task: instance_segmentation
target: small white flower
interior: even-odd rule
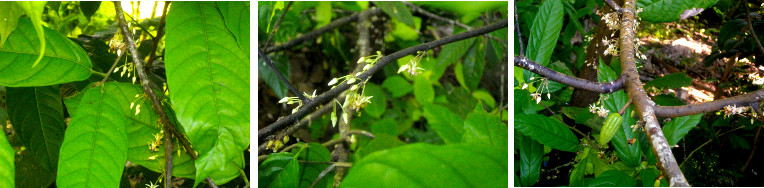
[[[338,82],[337,78],[333,78],[328,84],[328,86],[330,86],[334,85]]]
[[[362,72],[359,72],[354,75],[356,77],[360,76]]]
[[[130,107],[130,109],[132,109],[134,105],[134,102],[131,102]]]
[[[541,100],[541,97],[536,97],[536,103],[539,104]]]
[[[342,116],[344,120],[345,123],[348,124],[348,114],[345,112],[343,112]]]
[[[138,115],[140,112],[140,104],[139,104],[137,105],[136,106],[136,111],[135,115]]]
[[[406,65],[401,66],[397,72],[398,73],[400,73],[409,69],[409,64],[404,64]]]
[[[119,71],[119,67],[118,67],[114,69],[113,73],[115,73]]]
[[[352,77],[348,79],[347,84],[351,84],[355,83],[356,79]]]
[[[357,64],[359,64],[365,61],[365,57],[361,57],[357,62]]]
[[[358,85],[353,85],[350,89],[350,90],[354,90],[358,89]]]
[[[366,64],[363,69],[363,71],[365,71],[371,68],[372,67],[371,64]]]
[[[281,99],[278,103],[284,103],[288,101],[289,101],[289,97],[285,97]],[[132,104],[131,105],[132,107]]]

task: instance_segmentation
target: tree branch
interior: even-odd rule
[[[137,73],[140,78],[140,83],[145,94],[151,99],[152,107],[160,117],[163,126],[162,127],[164,132],[166,156],[165,177],[165,183],[168,188],[171,183],[172,177],[172,157],[171,159],[172,151],[172,134],[174,134],[183,145],[191,157],[195,160],[198,158],[195,151],[190,146],[187,139],[179,132],[171,121],[170,121],[161,105],[162,105],[160,100],[151,88],[148,77],[143,66],[145,62],[144,63],[139,53],[136,48],[135,42],[125,20],[120,2],[114,0],[114,4],[118,20],[119,26],[123,34],[126,45],[133,58]],[[205,178],[211,186],[216,186],[210,178]],[[169,156],[167,156],[167,150],[171,150],[169,152]]]
[[[280,72],[273,64],[271,60],[262,52],[263,51],[258,48],[258,53],[261,58],[265,61],[268,66],[277,76],[281,82],[288,86],[289,90],[304,103],[308,103],[309,99],[298,91]]]
[[[317,37],[324,33],[329,31],[333,29],[351,22],[357,20],[360,12],[349,16],[338,19],[332,22],[325,26],[310,32],[280,45],[275,46],[264,49],[263,52],[267,54],[272,52],[284,50],[300,44],[306,41]],[[381,13],[382,12],[379,8],[373,7],[364,11],[364,12],[369,11],[372,15]]]
[[[661,129],[653,110],[655,103],[650,99],[645,91],[639,78],[634,57],[635,56],[634,39],[636,35],[637,23],[635,9],[636,4],[635,0],[626,0],[622,9],[621,30],[620,42],[621,54],[622,75],[625,81],[627,93],[632,100],[640,117],[645,123],[645,130],[654,152],[658,159],[658,164],[663,173],[667,175],[670,186],[690,186],[682,173]]]
[[[602,93],[606,94],[621,90],[624,88],[623,80],[622,76],[612,82],[594,82],[587,80],[571,76],[566,75],[553,70],[541,65],[523,56],[515,56],[514,61],[514,65],[530,71],[543,76],[549,79],[572,87],[586,90],[594,92]]]
[[[520,54],[524,56],[525,54],[524,52],[523,41],[522,37],[518,20],[518,17],[516,3],[513,4],[514,8],[514,17],[515,21],[516,33],[518,36],[519,46]]]
[[[373,66],[367,71],[358,76],[359,81],[355,82],[355,84],[362,83],[368,79],[373,74],[381,69],[388,64],[407,55],[416,53],[418,51],[424,51],[436,47],[450,43],[481,35],[506,27],[507,27],[509,20],[505,19],[498,22],[470,31],[465,32],[419,45],[407,48],[383,57]],[[290,124],[295,123],[319,105],[325,103],[351,87],[351,85],[343,83],[334,88],[314,98],[314,100],[307,103],[296,112],[285,117],[282,117],[274,123],[262,129],[258,130],[258,139],[261,143],[266,136],[273,134],[275,131],[282,130]]]
[[[293,2],[294,1],[290,1],[287,5],[283,10],[280,16],[275,24],[273,29],[269,35],[269,36],[266,41],[262,47],[262,48],[267,49],[268,46],[274,35],[277,31],[280,25],[280,24],[287,13]]]
[[[611,0],[604,0],[608,6],[609,5],[614,11],[618,12],[622,12],[622,11],[621,7],[616,4],[616,3]]]
[[[756,91],[734,97],[711,101],[695,104],[679,106],[655,106],[655,114],[660,117],[675,117],[691,115],[702,113],[717,111],[724,108],[726,106],[746,106],[751,103],[760,101],[764,100],[764,88]]]
[[[421,13],[421,14],[430,18],[438,20],[464,28],[468,30],[468,31],[473,29],[473,28],[465,24],[461,23],[456,20],[449,19],[432,13],[425,10],[411,3],[407,2],[402,2],[405,4],[409,6],[415,12]],[[506,41],[504,41],[492,35],[485,35],[485,37],[501,42],[502,45],[506,48],[507,48]]]

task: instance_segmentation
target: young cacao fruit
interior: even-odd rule
[[[621,128],[621,124],[623,120],[621,116],[617,113],[610,113],[607,117],[604,123],[600,132],[599,141],[598,139],[599,144],[605,146],[614,136],[619,127],[620,128]]]

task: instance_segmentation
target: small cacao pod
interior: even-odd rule
[[[604,146],[605,145],[613,138],[619,127],[620,128],[621,128],[621,124],[623,120],[621,116],[617,113],[610,113],[607,117],[604,123],[600,132],[599,140],[599,144]]]

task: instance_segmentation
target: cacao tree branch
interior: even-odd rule
[[[357,84],[365,82],[371,75],[380,70],[385,66],[394,61],[407,55],[416,53],[418,51],[423,51],[450,43],[485,34],[508,26],[508,20],[504,19],[495,23],[490,24],[474,30],[461,33],[430,42],[407,48],[383,57],[373,66],[368,70],[358,76],[359,81],[354,83]],[[298,120],[306,115],[316,107],[332,99],[344,91],[349,89],[351,85],[346,83],[342,83],[330,90],[314,98],[314,100],[307,103],[296,112],[290,115],[281,118],[272,124],[262,129],[258,130],[258,141],[263,142],[265,137],[285,128],[291,124],[297,123]]]
[[[349,16],[341,18],[331,22],[325,26],[305,34],[301,36],[282,44],[267,48],[262,51],[266,54],[273,52],[284,50],[295,46],[301,44],[306,41],[317,37],[324,33],[329,31],[340,26],[347,24],[358,19],[360,12]],[[362,12],[370,12],[372,15],[382,13],[381,9],[373,7]]]
[[[654,112],[655,103],[650,99],[642,86],[637,70],[635,60],[634,38],[636,37],[637,24],[635,8],[636,4],[635,0],[626,0],[621,11],[622,12],[620,40],[621,54],[620,54],[622,70],[627,92],[630,99],[632,99],[640,118],[645,124],[645,130],[649,141],[658,160],[658,165],[662,171],[668,178],[670,186],[690,186],[682,173],[662,131]]]
[[[587,80],[563,74],[548,68],[537,63],[523,56],[515,56],[514,61],[514,65],[530,71],[543,76],[549,79],[572,87],[605,94],[611,93],[617,91],[624,89],[624,84],[622,76],[619,76],[615,81],[611,82],[594,82]]]
[[[280,72],[273,64],[269,57],[258,48],[258,53],[259,55],[264,61],[268,66],[277,76],[281,82],[288,86],[289,90],[304,103],[308,103],[309,99],[298,91]]]
[[[691,115],[702,113],[717,111],[722,109],[726,106],[746,106],[751,103],[760,101],[764,100],[764,89],[760,89],[752,92],[734,97],[711,101],[696,104],[677,106],[656,106],[655,110],[655,114],[660,117],[675,117]]]
[[[423,15],[433,19],[438,20],[467,29],[468,30],[472,30],[473,28],[456,20],[446,18],[427,11],[409,2],[402,2],[405,4],[410,7],[415,12],[421,13]],[[485,37],[495,40],[499,42],[506,48],[507,48],[506,41],[504,41],[492,35],[485,35]]]
[[[126,45],[133,59],[136,69],[137,74],[140,79],[140,83],[144,92],[151,101],[152,107],[160,117],[164,133],[165,141],[166,160],[165,167],[165,183],[167,188],[170,187],[172,179],[172,139],[172,135],[176,135],[176,137],[181,143],[189,154],[195,161],[198,157],[195,151],[190,146],[187,139],[177,130],[175,125],[170,121],[163,108],[160,100],[150,86],[149,80],[144,68],[144,63],[137,50],[136,45],[131,32],[126,23],[120,2],[114,0],[114,4],[118,20],[119,28],[123,34]],[[206,179],[211,186],[216,186],[212,180],[208,177]]]
[[[518,20],[518,17],[516,3],[513,4],[514,8],[514,14],[516,33],[518,36],[519,46],[520,54],[524,56],[525,54],[524,52],[523,41],[522,37]]]

